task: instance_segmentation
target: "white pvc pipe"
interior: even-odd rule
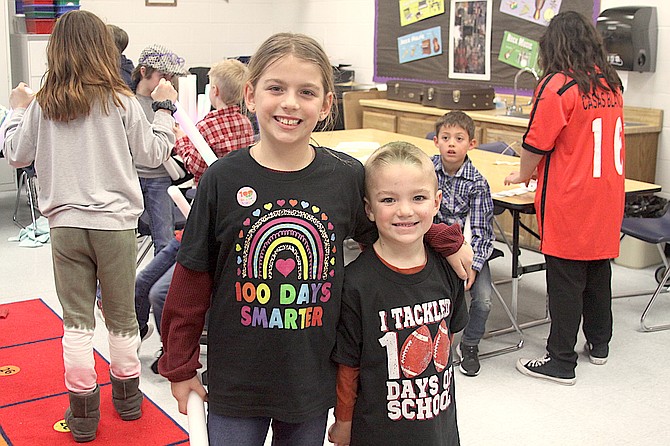
[[[209,446],[204,402],[200,395],[194,391],[191,391],[188,398],[187,405],[187,414],[189,430],[189,440],[191,446]]]
[[[175,203],[186,219],[187,219],[190,211],[190,205],[180,190],[177,186],[171,185],[173,186],[168,187],[167,191],[169,195]]]
[[[181,170],[175,160],[170,157],[162,164],[173,181],[177,181],[183,177]]]
[[[208,166],[218,159],[198,130],[186,111],[182,109],[179,103],[175,104],[177,109],[174,114],[175,119],[198,151]]]

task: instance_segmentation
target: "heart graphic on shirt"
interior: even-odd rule
[[[294,199],[290,199],[289,202],[289,204],[293,207],[295,207],[297,205],[298,201]]]
[[[277,200],[276,204],[277,203],[280,206],[284,206],[285,202],[285,200],[281,199],[282,200]]]
[[[334,243],[335,239],[335,234],[333,233],[330,238],[332,242],[333,241]]]
[[[288,258],[290,259],[281,259],[277,260],[276,264],[276,268],[285,278],[294,270],[296,265],[294,259]]]
[[[261,209],[257,209],[252,212],[253,217],[254,216],[257,217],[259,216],[261,211],[259,210]]]
[[[301,203],[300,203],[303,208],[304,209],[305,209],[309,206],[309,202],[305,201],[301,201]]]
[[[250,224],[250,220],[251,219],[247,218],[243,221],[243,225],[245,226],[249,226]]]
[[[242,263],[242,259],[241,256],[237,256],[236,260],[238,265]]]
[[[273,207],[272,203],[266,203],[263,207],[267,210],[269,210]]]
[[[318,213],[320,210],[320,208],[316,206],[312,206],[312,210],[314,213]]]
[[[335,266],[333,265],[335,265],[335,259],[333,256],[330,260],[331,265]]]
[[[240,230],[238,237],[239,238],[243,238],[244,234],[243,230]]]
[[[324,221],[328,220],[328,217],[326,213],[322,213],[321,216],[321,220]]]
[[[333,230],[334,228],[334,227],[330,221],[327,226],[328,230]]]
[[[330,270],[329,273],[330,276],[333,277],[334,277],[334,270]]]
[[[235,249],[238,253],[239,252],[242,250],[242,247],[238,244],[235,245]]]

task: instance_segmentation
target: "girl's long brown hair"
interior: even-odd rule
[[[47,56],[48,68],[43,86],[36,95],[45,117],[50,120],[68,122],[82,116],[87,116],[95,103],[99,104],[105,113],[109,113],[108,102],[111,95],[116,106],[122,106],[119,95],[133,96],[119,73],[120,56],[112,36],[101,19],[88,11],[76,10],[64,14],[57,21],[47,47]]]
[[[573,11],[567,11],[556,15],[551,21],[540,41],[540,65],[543,69],[545,75],[555,73],[563,73],[574,79],[581,93],[587,94],[596,89],[623,90],[620,79],[615,70],[607,60],[607,56],[602,39],[591,22],[582,15]],[[607,87],[604,87],[598,78],[599,74],[598,69],[604,78]]]

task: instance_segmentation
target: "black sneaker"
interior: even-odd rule
[[[158,364],[160,359],[163,355],[163,349],[162,346],[158,352],[157,352],[156,356],[156,360],[152,363],[150,367],[153,373],[155,374],[159,374],[158,368]]]
[[[576,381],[574,370],[570,372],[563,371],[547,353],[544,357],[536,359],[519,359],[516,364],[517,370],[523,374],[531,377],[548,380],[554,382],[564,385],[574,385]]]
[[[603,365],[607,363],[609,350],[608,344],[604,344],[596,346],[587,342],[585,344],[585,351],[588,355],[591,363],[597,365]]]
[[[478,356],[478,345],[471,346],[460,343],[457,348],[457,352],[461,359],[459,367],[460,371],[467,376],[477,376],[480,371],[480,364]]]

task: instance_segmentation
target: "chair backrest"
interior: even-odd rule
[[[477,148],[481,150],[502,154],[513,156],[520,156],[516,152],[512,147],[512,145],[509,145],[503,141],[494,141],[496,142],[487,143],[479,145]]]
[[[192,67],[188,70],[190,74],[196,75],[196,94],[204,94],[206,85],[209,83],[208,73],[211,67]]]

